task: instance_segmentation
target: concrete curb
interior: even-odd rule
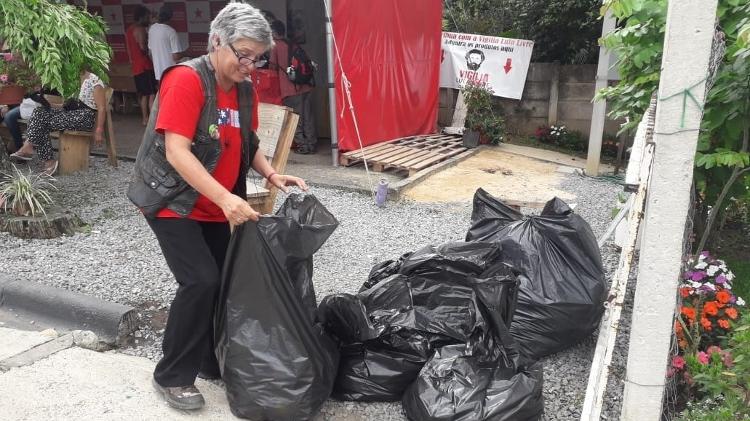
[[[400,198],[401,194],[424,179],[438,172],[456,165],[466,159],[478,153],[484,147],[476,147],[437,164],[424,169],[409,177],[390,186],[389,187],[389,198],[397,199]]]
[[[90,330],[97,334],[100,340],[108,344],[114,344],[136,328],[136,313],[134,308],[116,303],[108,302],[91,296],[27,281],[16,281],[0,277],[0,311],[11,312],[16,316],[23,319],[33,320],[36,325],[55,328],[60,331],[83,330]]]

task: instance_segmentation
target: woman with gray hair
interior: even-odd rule
[[[163,357],[156,366],[153,383],[170,406],[180,409],[198,409],[204,405],[204,399],[194,384],[197,375],[206,378],[218,378],[220,374],[213,350],[212,317],[220,283],[221,272],[230,236],[230,225],[259,220],[259,215],[246,201],[245,183],[249,166],[261,174],[273,185],[286,192],[288,186],[308,187],[301,178],[275,172],[262,153],[257,153],[257,97],[248,77],[261,63],[259,57],[273,46],[269,25],[257,9],[243,3],[230,3],[213,19],[209,36],[208,54],[166,69],[136,161],[134,177],[128,188],[128,197],[140,208],[159,243],[167,263],[179,285],[170,309],[163,341]]]

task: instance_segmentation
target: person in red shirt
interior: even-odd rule
[[[185,410],[199,409],[204,405],[204,399],[194,384],[197,375],[206,378],[219,378],[220,374],[213,347],[212,317],[219,289],[221,273],[230,237],[230,223],[237,225],[250,220],[257,222],[259,215],[244,198],[231,193],[236,184],[245,182],[241,174],[243,140],[241,134],[242,118],[238,104],[240,84],[248,81],[261,56],[273,46],[269,25],[255,7],[241,3],[230,3],[212,20],[207,55],[167,69],[161,81],[156,107],[157,117],[150,121],[136,161],[136,173],[142,175],[147,162],[158,162],[160,174],[176,172],[199,196],[186,216],[165,207],[146,219],[158,241],[168,265],[179,285],[170,309],[163,341],[164,355],[155,368],[153,384],[170,406]],[[276,173],[261,151],[251,156],[251,167],[285,193],[288,186],[296,186],[306,191],[307,184],[300,178]],[[208,170],[205,156],[199,157],[193,153],[193,143],[218,141],[219,155],[212,172]],[[210,141],[202,137],[205,129],[198,126],[207,106],[206,95],[215,96],[217,122],[209,125]],[[206,77],[215,76],[215,92],[204,92],[205,86],[200,74]],[[252,130],[257,130],[257,94],[253,93]],[[164,135],[164,149],[154,147],[156,136],[153,131]],[[153,180],[148,186],[158,186]]]
[[[144,6],[138,5],[134,12],[134,23],[127,29],[125,38],[127,50],[129,55],[137,93],[139,97],[139,102],[142,115],[142,124],[146,126],[149,116],[149,111],[153,104],[157,88],[153,65],[148,55],[147,37],[151,14],[150,10]]]
[[[290,64],[290,44],[285,37],[286,33],[285,25],[278,19],[270,23],[275,44],[270,56],[269,68],[276,71],[278,75],[279,89],[283,105],[292,108],[299,117],[299,122],[294,136],[295,152],[301,154],[315,154],[317,145],[317,136],[311,99],[312,85],[297,85],[290,81],[287,70]]]

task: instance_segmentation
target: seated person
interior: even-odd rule
[[[8,129],[14,142],[14,149],[8,152],[22,148],[23,140],[21,135],[21,131],[18,125],[18,121],[20,118],[20,107],[17,106],[12,108],[3,105],[0,109],[0,118],[2,118],[2,122]]]
[[[49,133],[53,131],[70,130],[94,131],[94,140],[97,145],[102,145],[106,112],[105,87],[100,78],[86,69],[81,71],[81,86],[78,101],[71,106],[67,104],[63,109],[40,107],[36,108],[32,114],[27,127],[27,139],[19,150],[10,156],[13,161],[20,162],[31,160],[35,149],[39,157],[44,163],[43,173],[51,176],[57,171],[58,161],[54,159]]]
[[[10,152],[16,151],[22,147],[23,143],[22,135],[18,120],[21,119],[29,119],[33,110],[26,107],[27,103],[45,106],[49,108],[51,104],[44,98],[42,90],[25,96],[24,101],[20,106],[12,107],[4,106],[0,107],[0,117],[3,123],[8,129],[14,142],[14,148]]]

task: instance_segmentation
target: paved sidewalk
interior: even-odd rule
[[[44,345],[54,341],[56,335],[48,331],[44,333],[16,330],[0,327],[0,391],[0,418],[7,421],[28,420],[128,420],[231,420],[237,419],[231,414],[224,391],[218,386],[199,379],[196,384],[203,393],[207,403],[205,409],[189,413],[169,408],[150,385],[154,363],[147,359],[120,354],[112,351],[98,352],[72,346],[49,355],[33,357],[29,365],[6,369],[9,361],[19,361]]]

